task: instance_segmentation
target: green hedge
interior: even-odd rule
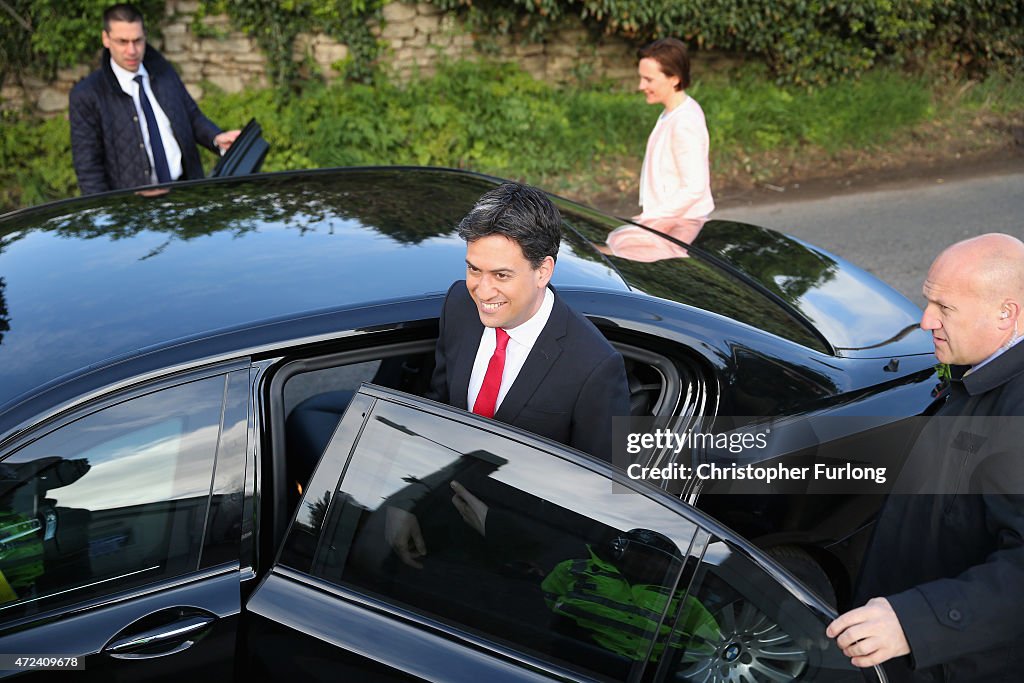
[[[112,0],[4,0],[5,7],[0,8],[0,85],[13,75],[31,74],[49,77],[59,68],[92,61],[101,47],[102,14],[104,9],[112,4]],[[151,38],[160,35],[160,23],[164,16],[165,0],[132,0],[148,20],[147,31]]]
[[[77,193],[76,178],[71,164],[69,127],[67,120],[62,117],[45,120],[20,117],[10,112],[1,112],[0,117],[0,213],[17,208],[71,196]]]
[[[639,43],[667,35],[682,37],[696,46],[744,52],[767,64],[781,82],[821,84],[866,71],[877,64],[927,60],[949,62],[979,75],[995,68],[1009,73],[1024,68],[1024,1],[1005,0],[428,0],[441,8],[462,13],[480,33],[480,45],[488,45],[487,34],[516,33],[535,40],[570,17],[579,17],[596,32],[623,36]],[[370,82],[379,48],[366,23],[380,18],[380,0],[201,0],[200,13],[227,12],[238,27],[256,38],[267,55],[272,81],[295,87],[298,76],[290,55],[294,37],[300,31],[324,31],[349,44],[352,56],[345,70],[350,79]],[[13,72],[51,74],[56,68],[90,60],[99,47],[99,16],[110,0],[5,0],[0,13],[0,83]],[[138,0],[152,34],[158,34],[165,7],[165,0]]]
[[[219,13],[227,13],[238,29],[254,37],[268,58],[271,80],[280,84],[294,84],[298,76],[297,66],[292,59],[292,48],[297,33],[322,31],[335,37],[348,45],[351,57],[344,67],[346,75],[354,80],[369,80],[373,61],[378,55],[379,47],[370,30],[369,22],[379,18],[381,0],[201,0],[197,17]],[[8,78],[24,75],[52,77],[58,68],[92,62],[101,47],[102,12],[113,0],[3,0],[0,10],[0,86]],[[166,12],[166,0],[133,0],[144,16],[149,39],[159,37]]]
[[[415,78],[405,85],[379,80],[373,87],[356,83],[311,87],[281,106],[271,92],[210,96],[202,104],[213,120],[224,121],[237,117],[240,111],[257,116],[274,146],[266,169],[378,164],[440,165],[467,168],[500,175],[538,178],[583,168],[599,155],[632,153],[641,145],[656,113],[644,106],[634,94],[560,89],[536,80],[513,64],[462,61],[442,65],[435,76]]]
[[[579,17],[597,33],[624,36],[642,44],[657,37],[676,36],[702,47],[744,52],[763,60],[782,81],[804,84],[821,84],[864,72],[879,63],[926,59],[951,60],[977,73],[996,68],[1008,70],[1024,68],[1024,2],[1011,0],[429,0],[444,9],[461,11],[476,29],[490,33],[518,33],[533,41],[543,36],[568,17]]]
[[[483,62],[458,62],[442,65],[435,77],[413,79],[405,86],[385,81],[373,86],[340,83],[311,87],[282,104],[278,92],[270,89],[233,94],[210,92],[201,103],[204,112],[223,127],[240,125],[251,115],[258,119],[271,146],[264,171],[354,165],[415,164],[457,167],[534,182],[554,191],[578,194],[598,182],[639,170],[647,135],[660,112],[635,93],[596,88],[559,88],[537,81],[514,65]],[[897,132],[932,117],[932,85],[890,70],[875,70],[860,79],[809,91],[799,87],[776,85],[761,72],[718,76],[695,83],[690,92],[705,109],[712,143],[712,172],[737,159],[768,150],[797,149],[809,145],[830,150],[881,145]],[[77,192],[70,157],[68,123],[63,117],[42,121],[5,114],[0,142],[0,211],[72,195]],[[1024,110],[1024,93],[1018,80],[984,82],[972,90],[989,108],[997,106],[1006,92],[1012,94],[1006,110]],[[205,153],[208,168],[214,157]]]

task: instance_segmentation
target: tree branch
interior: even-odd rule
[[[29,32],[33,31],[31,23],[18,14],[5,0],[0,0],[0,6],[8,13]]]

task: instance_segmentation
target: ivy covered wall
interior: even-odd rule
[[[937,64],[971,76],[997,70],[1012,73],[1024,70],[1024,2],[1009,0],[428,0],[417,2],[374,0],[136,0],[147,18],[150,40],[177,64],[187,84],[197,94],[206,82],[230,91],[251,85],[272,84],[284,93],[314,78],[372,82],[376,73],[391,72],[408,79],[417,69],[429,71],[441,56],[463,57],[478,51],[522,64],[535,77],[558,81],[593,78],[631,81],[635,46],[666,34],[681,37],[703,53],[697,62],[706,66],[708,49],[766,63],[778,81],[811,87],[858,75],[879,64]],[[0,0],[0,106],[56,113],[66,106],[67,89],[94,65],[100,39],[100,14],[110,0]]]
[[[582,79],[609,79],[631,84],[635,76],[634,47],[629,41],[612,36],[598,39],[577,20],[566,21],[544,41],[528,43],[513,35],[474,35],[457,15],[425,2],[391,2],[365,14],[366,36],[345,40],[344,32],[313,31],[318,24],[312,21],[294,35],[267,48],[261,43],[259,31],[245,31],[246,21],[257,21],[253,13],[241,18],[226,13],[224,0],[203,3],[199,0],[167,0],[156,14],[160,21],[147,18],[149,42],[173,62],[190,92],[199,100],[209,84],[231,94],[250,87],[276,86],[286,93],[313,79],[372,82],[375,73],[386,73],[404,82],[418,74],[432,74],[439,59],[470,57],[483,53],[516,62],[537,79],[561,83]],[[61,67],[58,60],[52,68],[9,69],[0,94],[0,108],[17,109],[24,107],[49,116],[66,111],[70,87],[96,67],[100,38],[99,18],[90,32],[91,41],[83,50],[63,53],[61,59],[82,61]],[[355,49],[363,39],[370,41]],[[97,5],[96,17],[103,8]]]

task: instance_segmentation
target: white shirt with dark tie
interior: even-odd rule
[[[158,182],[155,167],[147,122],[141,106],[139,83],[134,80],[137,75],[142,75],[144,88],[154,112],[168,164],[171,180],[178,180],[183,174],[181,150],[175,138],[169,119],[159,104],[152,91],[149,77],[144,65],[140,64],[137,72],[131,72],[121,67],[111,59],[110,65],[122,90],[132,97],[136,112],[135,119],[140,126],[150,163],[150,182],[154,184]]]

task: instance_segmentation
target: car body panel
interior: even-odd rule
[[[229,565],[190,575],[162,585],[81,606],[72,611],[34,617],[14,624],[6,624],[0,631],[0,651],[7,653],[63,655],[81,657],[85,660],[85,676],[88,680],[107,681],[121,679],[172,682],[192,677],[197,671],[219,680],[231,679],[235,672],[234,656],[241,603],[238,588],[239,577],[237,565]],[[181,612],[189,614],[202,613],[213,619],[209,625],[185,638],[169,642],[164,647],[164,652],[179,647],[172,656],[112,657],[108,647],[118,639],[140,634],[150,629],[143,620],[164,617],[159,621],[168,628],[183,620]],[[54,673],[47,671],[33,673],[47,681]],[[15,671],[0,671],[0,677],[13,675]]]
[[[8,328],[0,341],[0,405],[54,379],[158,345],[288,316],[445,292],[464,267],[464,242],[450,233],[486,185],[478,178],[457,174],[428,176],[419,189],[392,171],[368,175],[342,174],[343,184],[328,176],[254,178],[229,189],[218,184],[178,189],[155,199],[126,194],[116,203],[88,197],[77,203],[9,216],[0,223],[0,270],[4,278]],[[626,288],[606,264],[563,254],[557,283]],[[439,180],[446,181],[447,201],[434,200],[434,215],[426,208]],[[386,272],[376,270],[381,254],[387,254]],[[390,197],[405,195],[408,203],[392,206]]]
[[[712,220],[703,225],[691,247],[655,230],[640,226],[620,226],[621,221],[565,201],[560,207],[568,224],[597,246],[603,244],[611,232],[622,229],[639,230],[645,250],[614,255],[604,248],[605,255],[634,289],[683,304],[718,313],[832,355],[867,358],[929,353],[929,336],[917,328],[921,312],[911,301],[857,266],[799,240],[768,229],[731,221]]]
[[[472,683],[482,680],[511,682],[550,681],[553,677],[541,669],[523,666],[523,660],[514,663],[446,636],[442,627],[432,632],[411,620],[406,621],[369,606],[361,596],[345,596],[342,591],[286,569],[274,569],[258,588],[246,608],[251,620],[247,627],[247,642],[250,647],[250,673],[266,680],[274,680],[295,672],[294,660],[279,657],[274,644],[285,639],[301,664],[302,673],[319,680],[344,676],[346,672],[367,683],[381,683],[399,680],[437,680]]]
[[[726,261],[757,283],[793,306],[830,342],[839,355],[865,358],[895,356],[921,352],[925,332],[919,329],[920,309],[906,298],[892,295],[892,289],[860,268],[842,258],[793,237],[752,225],[729,221],[717,221],[713,229],[699,234],[694,244]]]

